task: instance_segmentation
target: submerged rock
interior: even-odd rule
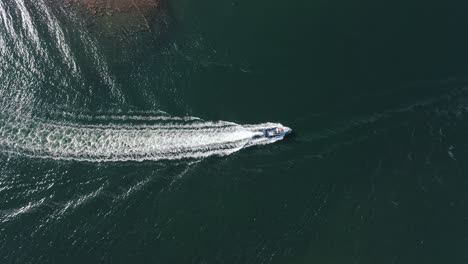
[[[62,6],[61,10],[80,13],[88,26],[88,30],[95,35],[101,49],[104,52],[110,63],[125,65],[129,63],[136,63],[136,61],[147,56],[146,53],[159,47],[167,40],[169,34],[169,29],[173,23],[173,19],[169,6],[165,0],[48,0]]]
[[[90,25],[101,33],[113,35],[120,34],[129,35],[137,32],[146,31],[153,33],[155,37],[159,36],[167,31],[172,20],[168,4],[163,0],[51,0],[57,2],[62,2],[67,7],[73,6],[78,7],[88,15],[90,19]]]
[[[153,9],[157,9],[162,3],[158,0],[68,0],[71,1],[78,2],[88,7],[89,11],[94,14],[105,12],[108,14],[112,14],[114,12],[129,12],[133,11],[144,12],[149,12]]]

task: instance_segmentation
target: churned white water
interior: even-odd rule
[[[267,123],[263,124],[244,126],[228,122],[180,121],[176,120],[155,125],[83,125],[67,123],[45,122],[41,120],[27,120],[9,117],[0,121],[0,148],[5,152],[33,157],[97,162],[108,161],[121,161],[166,160],[207,157],[214,155],[227,155],[249,146],[273,143],[280,138],[265,138],[260,136],[260,130],[274,126],[279,126],[280,124]]]

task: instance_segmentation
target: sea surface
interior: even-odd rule
[[[45,0],[0,0],[0,263],[363,263],[468,263],[468,33],[467,4],[459,1],[389,1],[169,0],[173,21],[166,32],[142,32],[127,35],[107,29],[77,8]],[[281,124],[292,128],[295,132],[282,140],[252,139],[257,130]]]

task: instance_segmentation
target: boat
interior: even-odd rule
[[[292,129],[288,127],[280,126],[276,127],[274,127],[262,130],[264,136],[268,138],[283,137],[288,134],[292,132]]]

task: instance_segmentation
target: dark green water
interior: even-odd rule
[[[43,1],[1,0],[0,7],[0,258],[2,263],[467,263],[468,211],[468,84],[465,77],[468,63],[466,5],[458,2],[348,1],[204,1],[172,0],[170,4],[176,22],[162,41],[146,33],[118,44],[85,24],[85,19],[72,11]],[[277,122],[291,127],[295,133],[279,142],[242,149],[230,137],[244,137],[244,124],[261,124],[265,122]],[[150,133],[169,137],[182,131],[168,126],[174,123],[194,129],[183,142],[164,142],[181,152],[182,158],[167,161],[164,157],[178,157],[171,147],[156,158],[148,149],[128,154],[129,147],[147,141]],[[198,143],[196,124],[202,124],[216,141],[212,149],[186,150],[187,142]],[[206,122],[223,120],[242,125],[215,124]],[[224,156],[212,155],[207,151],[219,148]],[[193,121],[188,117],[198,117],[206,121]],[[218,126],[227,127],[226,136]]]

